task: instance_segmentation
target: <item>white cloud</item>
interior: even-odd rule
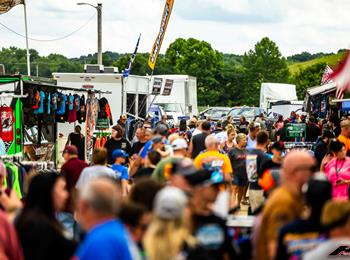
[[[175,0],[174,9],[163,44],[162,53],[166,50],[170,43],[179,37],[187,38],[191,37],[208,41],[212,46],[220,51],[240,54],[254,47],[255,43],[266,35],[275,41],[284,55],[294,54],[302,51],[319,52],[334,52],[341,48],[349,47],[350,36],[347,32],[350,28],[350,17],[348,13],[350,9],[350,1],[338,0],[296,0],[290,1],[278,0]],[[165,0],[103,0],[103,31],[103,50],[107,50],[119,52],[132,52],[139,33],[143,33],[139,51],[144,52],[149,52],[157,35]],[[75,1],[69,0],[27,0],[29,32],[32,38],[47,39],[56,38],[67,34],[84,24],[95,12],[90,6],[77,6]],[[69,57],[75,57],[96,51],[96,18],[79,32],[64,40],[55,42],[38,42],[30,41],[30,47],[38,50],[43,56],[53,52],[63,54]],[[18,32],[24,34],[23,10],[22,6],[17,6],[7,13],[0,16],[0,21]],[[25,48],[25,40],[0,26],[0,47],[16,46]],[[98,2],[89,2],[95,4]]]

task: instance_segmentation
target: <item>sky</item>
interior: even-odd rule
[[[336,52],[340,49],[350,47],[350,1],[345,0],[194,0],[175,0],[173,10],[163,43],[161,53],[165,52],[170,43],[177,38],[194,38],[209,42],[213,48],[225,53],[241,54],[253,48],[258,41],[267,36],[278,45],[282,54],[287,56],[305,51],[313,53],[320,52]],[[66,35],[86,24],[82,29],[65,39],[58,41],[45,42],[29,41],[30,48],[38,50],[41,55],[47,55],[51,53],[59,53],[71,58],[96,52],[97,48],[97,23],[96,10],[89,6],[78,6],[74,0],[27,0],[27,10],[29,37],[44,40],[55,39]],[[165,0],[99,0],[103,5],[103,51],[110,51],[122,53],[132,53],[139,34],[142,34],[139,48],[139,52],[149,52],[158,33]],[[24,34],[24,24],[23,5],[18,5],[7,13],[0,15],[0,22],[19,33]],[[16,46],[25,49],[25,39],[0,26],[0,47]],[[91,0],[91,5],[99,3]]]

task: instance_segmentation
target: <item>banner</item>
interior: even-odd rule
[[[20,4],[24,4],[24,0],[0,0],[0,14],[3,14],[7,12],[13,7]]]
[[[161,92],[161,88],[163,79],[161,78],[157,78],[155,77],[154,79],[152,91],[152,95],[159,95]]]
[[[169,96],[171,93],[174,81],[175,80],[167,79],[166,78],[165,84],[162,95],[167,96]]]
[[[128,77],[131,71],[131,68],[136,56],[138,48],[140,42],[141,34],[140,34],[135,48],[134,53],[133,53],[129,62],[123,73],[124,78],[125,77]]]
[[[148,62],[149,67],[153,70],[154,70],[155,66],[161,47],[162,42],[164,38],[166,30],[170,17],[172,9],[174,2],[174,0],[166,0],[166,3],[164,9],[160,27],[160,30],[153,46]]]

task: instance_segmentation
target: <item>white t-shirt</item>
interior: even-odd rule
[[[256,140],[252,140],[248,134],[247,137],[247,144],[246,149],[255,149],[257,145],[257,141]]]
[[[221,145],[222,144],[226,142],[228,138],[227,131],[223,131],[218,133],[215,135],[215,136]]]
[[[320,245],[313,250],[305,254],[303,258],[305,260],[313,260],[318,259],[316,260],[333,259],[350,259],[350,240],[346,238],[342,238],[340,239],[332,239],[320,244]]]
[[[95,178],[100,177],[110,177],[115,179],[116,177],[115,173],[112,169],[107,167],[108,166],[96,165],[92,165],[94,166],[87,167],[83,170],[77,182],[76,187],[79,190],[89,182]]]
[[[193,131],[192,136],[192,137],[201,133],[202,133],[202,131],[197,129],[197,128]]]

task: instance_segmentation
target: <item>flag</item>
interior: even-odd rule
[[[159,32],[152,49],[148,62],[149,67],[153,70],[154,70],[155,66],[161,47],[162,42],[164,38],[166,30],[170,17],[172,9],[174,2],[174,0],[166,0],[166,3],[164,9],[162,18]]]
[[[140,40],[141,34],[140,34],[135,48],[134,53],[133,53],[129,62],[123,73],[124,78],[125,77],[128,77],[131,71],[131,68],[136,56]]]
[[[342,99],[345,92],[350,92],[350,52],[348,49],[343,59],[338,65],[330,77],[336,84],[337,88],[336,93],[336,98],[341,99]]]
[[[321,82],[321,85],[324,85],[332,82],[332,79],[330,78],[333,72],[333,71],[327,64],[323,74]]]
[[[20,4],[24,4],[24,0],[0,0],[0,14],[3,14],[7,12],[13,7]]]

